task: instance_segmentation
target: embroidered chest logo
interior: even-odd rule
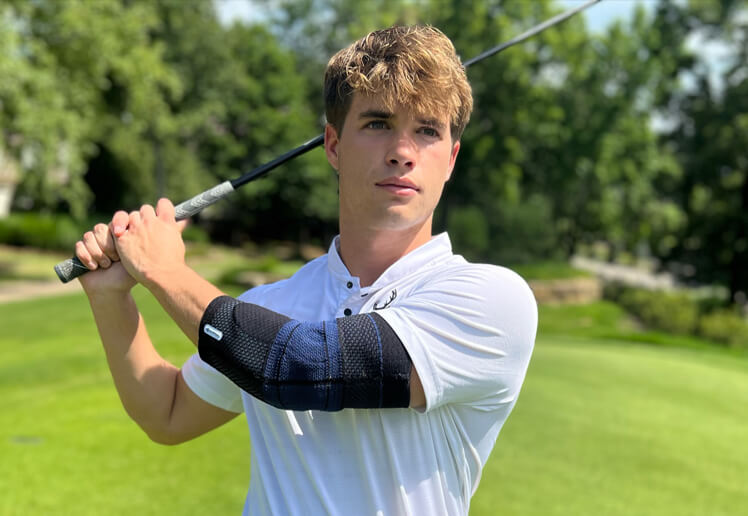
[[[375,303],[373,307],[376,310],[381,310],[387,307],[396,299],[397,295],[397,290],[393,289],[390,294],[389,298],[386,301],[381,304]]]

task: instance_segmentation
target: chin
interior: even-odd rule
[[[378,225],[379,229],[394,231],[406,231],[420,228],[431,219],[431,217],[422,215],[418,216],[411,213],[404,213],[396,208],[389,208],[378,221]]]

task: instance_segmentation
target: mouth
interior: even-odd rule
[[[376,183],[376,186],[382,188],[395,195],[408,196],[417,194],[421,189],[411,180],[405,177],[398,177],[392,176]]]

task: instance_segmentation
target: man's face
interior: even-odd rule
[[[439,200],[445,183],[450,177],[459,148],[459,142],[452,143],[448,118],[433,115],[413,113],[402,106],[388,112],[377,99],[355,94],[344,123],[342,134],[338,134],[332,126],[327,125],[325,147],[328,159],[339,175],[341,225],[353,223],[360,228],[398,230],[416,229],[426,223],[430,225],[433,212]]]

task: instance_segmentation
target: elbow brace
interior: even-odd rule
[[[221,296],[211,301],[200,322],[198,349],[201,358],[251,395],[269,404],[281,409],[338,411],[344,408],[392,408],[409,406],[411,361],[402,343],[390,326],[375,312],[316,323],[301,322],[253,304],[241,302],[228,296]]]

